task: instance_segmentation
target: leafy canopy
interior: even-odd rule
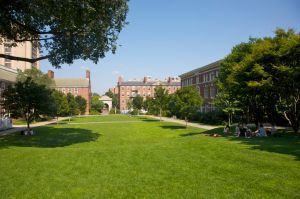
[[[31,41],[39,45],[42,50],[48,53],[32,59],[0,54],[0,57],[10,59],[25,61],[33,63],[39,60],[47,59],[51,62],[53,66],[58,67],[62,64],[71,64],[75,59],[91,60],[96,64],[99,59],[104,57],[106,52],[110,51],[115,52],[117,45],[116,41],[120,32],[126,23],[126,17],[128,10],[127,0],[100,0],[70,0],[64,1],[48,0],[44,1],[38,0],[10,0],[10,1],[0,1],[0,45],[6,38],[12,41],[12,46],[20,45],[21,42],[27,41]]]
[[[280,28],[275,31],[275,36],[258,39],[251,38],[247,43],[242,43],[234,47],[229,55],[222,61],[218,83],[219,91],[224,93],[223,96],[227,96],[227,99],[230,100],[229,104],[238,104],[238,108],[240,108],[247,117],[247,122],[253,121],[257,124],[266,121],[274,123],[277,114],[282,114],[297,133],[300,123],[300,68],[300,34],[291,29],[286,31]]]
[[[1,98],[1,103],[7,111],[11,113],[14,118],[22,117],[26,119],[28,129],[30,127],[30,123],[41,115],[51,115],[53,110],[53,99],[51,95],[51,90],[44,85],[40,85],[33,81],[31,77],[27,77],[24,82],[18,81],[13,85],[7,86],[9,87],[3,91]]]

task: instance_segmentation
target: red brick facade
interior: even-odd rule
[[[54,72],[50,70],[48,72],[48,77],[53,79],[55,80],[55,89],[65,94],[70,93],[75,96],[80,96],[86,99],[87,103],[86,112],[85,114],[89,114],[91,107],[91,98],[92,94],[91,89],[90,75],[90,71],[88,70],[86,70],[86,76],[85,80],[83,77],[82,79],[78,78],[54,79],[54,73]]]
[[[218,77],[219,69],[219,65],[220,61],[215,62],[180,75],[181,79],[181,85],[182,87],[187,86],[195,86],[204,100],[204,103],[200,110],[203,112],[209,112],[215,110],[215,108],[212,103],[212,102],[215,97],[217,93],[217,88],[215,84],[215,78]]]
[[[142,81],[124,81],[120,76],[118,80],[118,86],[111,90],[116,92],[119,94],[120,106],[120,110],[121,112],[125,112],[128,110],[127,106],[127,102],[136,96],[139,95],[145,98],[148,97],[154,97],[155,92],[155,88],[158,86],[165,88],[168,92],[170,94],[181,88],[180,81],[181,80],[177,77],[173,78],[169,77],[167,80],[163,81],[157,80],[153,80],[149,77],[144,77]]]

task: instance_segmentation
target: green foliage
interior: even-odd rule
[[[138,110],[138,115],[139,113],[139,112],[143,107],[143,102],[144,100],[142,96],[138,95],[137,96],[133,98],[132,103],[133,108]]]
[[[130,110],[134,107],[133,106],[132,99],[128,99],[127,104],[127,109]]]
[[[120,107],[119,104],[119,99],[118,94],[115,94],[110,90],[106,92],[105,95],[111,98],[112,98],[112,105],[113,109],[114,107],[119,108]]]
[[[79,106],[76,101],[74,96],[70,93],[67,94],[67,99],[69,107],[69,115],[78,115],[80,113]]]
[[[97,114],[101,113],[102,108],[103,110],[104,104],[104,103],[98,99],[101,97],[98,95],[93,95],[91,101],[91,112],[95,114],[95,113],[99,113]]]
[[[155,101],[156,100],[152,98],[148,96],[147,96],[144,102],[144,108],[147,112],[147,114],[159,115],[157,114],[159,114],[159,110],[156,105]]]
[[[155,88],[155,97],[153,103],[155,109],[156,107],[159,111],[160,118],[162,116],[162,112],[167,108],[168,100],[168,91],[160,86]]]
[[[42,59],[47,59],[51,62],[53,66],[58,67],[62,64],[72,64],[73,60],[80,59],[86,60],[89,59],[96,63],[99,59],[104,57],[106,52],[110,51],[115,52],[117,46],[116,41],[120,32],[126,23],[126,17],[128,10],[127,0],[100,1],[94,0],[60,1],[51,0],[43,1],[23,0],[21,1],[1,1],[0,20],[0,44],[6,38],[12,40],[14,46],[24,41],[29,41],[38,42],[41,48],[45,50],[49,54],[33,59],[29,59],[11,56],[8,57],[4,54],[0,54],[0,57],[31,62],[32,63]]]
[[[197,122],[204,123],[202,124],[219,125],[224,125],[226,120],[226,116],[224,112],[220,111],[212,111],[210,112],[197,112],[190,117],[190,120]]]
[[[300,62],[299,58],[300,54],[300,35],[295,33],[292,29],[285,31],[282,29],[277,29],[274,37],[268,37],[261,39],[250,39],[248,43],[242,43],[234,47],[231,53],[222,61],[219,79],[218,83],[219,91],[228,96],[231,104],[237,101],[238,105],[246,119],[246,122],[254,121],[257,124],[266,121],[273,123],[276,119],[276,113],[283,114],[296,133],[299,129],[300,121]]]
[[[39,85],[43,85],[48,88],[51,88],[55,86],[55,83],[53,79],[49,78],[47,74],[43,74],[39,69],[33,68],[31,69],[26,69],[24,72],[20,71],[19,72],[17,76],[16,81],[24,82],[26,81],[28,77],[30,77],[32,81]]]
[[[13,85],[8,86],[3,92],[1,98],[1,103],[7,111],[11,113],[13,118],[21,117],[25,118],[27,123],[27,127],[30,128],[30,123],[41,115],[49,115],[53,114],[53,99],[51,95],[51,90],[44,85],[40,85],[35,82],[31,77],[27,77],[25,81],[18,81]]]
[[[200,108],[203,102],[203,100],[198,91],[193,87],[184,87],[179,90],[176,91],[172,99],[175,107],[180,115],[176,115],[183,118],[187,121],[188,117],[190,117],[197,112]]]
[[[55,107],[56,112],[55,116],[64,116],[68,115],[69,111],[69,106],[67,98],[67,96],[63,93],[59,91],[54,90],[52,94],[52,96],[54,100],[56,108]]]
[[[80,96],[76,96],[75,99],[75,100],[78,105],[78,109],[79,107],[80,114],[85,114],[86,110],[87,103],[85,98],[84,98]]]

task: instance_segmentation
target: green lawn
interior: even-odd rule
[[[204,130],[193,128],[188,128],[172,123],[163,123],[153,120],[142,118],[123,116],[92,116],[73,119],[71,124],[51,125],[37,128],[37,135],[31,137],[18,135],[0,136],[0,198],[40,198],[44,199],[49,198],[88,198],[173,198],[284,198],[300,198],[300,136],[291,135],[277,138],[248,138],[220,137],[216,138],[208,136]],[[93,123],[83,124],[83,122],[95,122]]]

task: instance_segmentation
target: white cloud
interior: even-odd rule
[[[112,71],[112,74],[117,76],[118,74],[119,76],[120,72],[116,70]]]

